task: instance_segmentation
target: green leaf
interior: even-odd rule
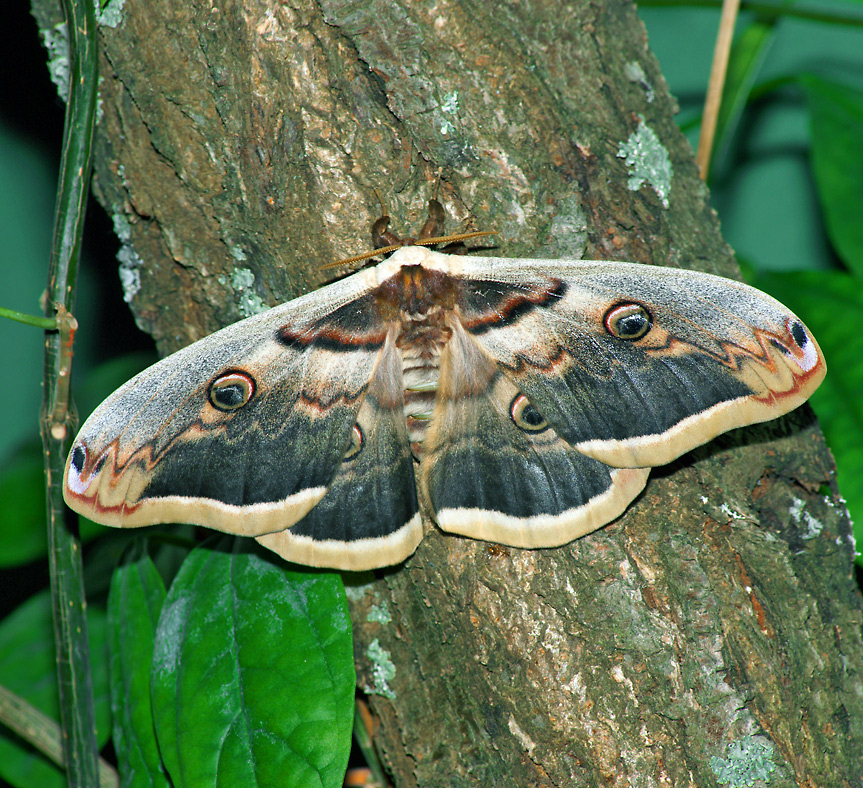
[[[170,785],[163,771],[154,729],[150,692],[150,672],[156,628],[166,595],[160,575],[147,553],[138,558],[127,562],[114,572],[109,593],[108,616],[111,673],[111,697],[114,725],[114,748],[117,755],[123,788],[166,788]]]
[[[21,605],[0,624],[0,682],[54,720],[59,722],[58,690],[50,596],[47,590],[36,595]],[[0,727],[0,777],[11,785],[22,788],[66,788],[66,779],[62,772],[29,746]],[[106,617],[104,611],[90,607],[87,620],[90,650],[93,659],[92,672],[99,746],[103,746],[108,739],[111,725],[108,689],[106,649]]]
[[[800,80],[808,99],[812,145],[811,153],[813,170],[829,236],[840,257],[859,277],[863,277],[863,156],[860,151],[863,134],[863,92],[811,75],[805,75]]]
[[[152,693],[157,737],[164,762],[176,788],[206,788],[210,786],[279,786],[336,788],[342,784],[350,748],[355,686],[351,629],[342,582],[338,574],[285,570],[253,553],[225,552],[200,547],[190,554],[169,590],[156,633],[153,668]]]
[[[845,499],[855,527],[855,536],[858,546],[863,545],[863,395],[863,366],[860,362],[859,328],[863,323],[863,280],[837,271],[801,271],[794,272],[758,274],[752,283],[775,296],[801,317],[814,334],[826,358],[828,371],[824,381],[812,397],[811,401],[837,464],[839,489]]]

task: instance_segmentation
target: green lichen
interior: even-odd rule
[[[391,614],[389,612],[386,602],[383,602],[380,606],[374,605],[371,607],[367,615],[367,621],[372,622],[376,622],[382,624],[389,624],[392,620]]]
[[[624,66],[624,75],[629,81],[640,85],[645,92],[645,96],[648,103],[651,103],[655,97],[655,91],[648,81],[645,73],[641,65],[635,61],[629,61]]]
[[[366,649],[366,656],[372,664],[372,676],[373,684],[364,688],[366,693],[380,695],[394,700],[396,695],[389,685],[389,681],[395,677],[395,666],[390,657],[389,653],[380,644],[376,637]]]
[[[130,243],[123,243],[117,254],[117,258],[119,262],[119,275],[123,292],[123,298],[126,303],[130,303],[140,290],[141,282],[140,270],[143,266],[143,261]]]
[[[247,256],[245,252],[242,248],[238,246],[232,245],[230,248],[230,253],[233,258],[241,262],[247,261]]]
[[[773,758],[774,746],[763,737],[754,737],[748,735],[728,745],[725,759],[715,756],[711,757],[709,762],[719,784],[729,784],[731,788],[750,788],[759,780],[769,783],[770,775],[776,768]]]
[[[795,497],[789,510],[789,514],[797,525],[806,527],[800,538],[806,540],[814,538],[820,534],[824,527],[824,523],[820,521],[804,510],[806,505],[804,501]]]
[[[47,64],[50,77],[57,89],[59,96],[65,103],[68,99],[68,93],[70,69],[68,29],[65,22],[55,25],[52,29],[39,31],[48,54],[48,60]]]
[[[376,597],[373,584],[376,578],[372,572],[353,573],[350,581],[345,580],[345,589],[347,597],[351,602],[359,602],[365,597],[366,593],[371,593]]]
[[[240,268],[233,271],[230,277],[230,283],[238,297],[238,310],[243,317],[249,317],[267,310],[267,306],[254,290],[254,274],[249,268]]]
[[[98,23],[102,26],[112,28],[118,27],[122,23],[124,16],[123,9],[126,0],[108,0],[104,5],[98,16]]]
[[[641,116],[638,127],[624,144],[620,145],[617,156],[624,159],[630,171],[628,182],[629,190],[639,190],[644,183],[648,183],[656,192],[665,208],[669,207],[668,197],[670,193],[673,174],[673,168],[667,151],[654,131],[645,124]]]
[[[112,222],[114,231],[118,238],[124,243],[130,242],[131,234],[131,226],[126,216],[118,212],[112,213]]]
[[[452,93],[446,94],[439,106],[441,111],[454,116],[458,113],[459,107],[459,95],[457,91],[453,91]],[[455,131],[455,127],[449,119],[444,117],[439,117],[438,122],[440,131],[443,136],[447,136],[451,134]]]

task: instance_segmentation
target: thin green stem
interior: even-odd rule
[[[30,315],[0,306],[0,318],[7,318],[18,322],[47,330],[56,330],[59,326],[56,318]]]
[[[68,405],[68,387],[74,326],[73,310],[78,264],[91,165],[91,152],[98,80],[96,0],[62,0],[69,38],[70,80],[47,290],[47,319],[57,313],[61,330],[47,331],[45,340],[44,393],[40,420],[45,460],[49,553],[60,698],[64,759],[69,788],[92,788],[99,785],[98,757],[80,545],[76,531],[66,526],[62,488],[63,473],[73,425]]]
[[[371,722],[367,705],[364,701],[356,700],[353,728],[354,740],[362,752],[376,785],[384,788],[390,784],[385,775],[367,727]]]

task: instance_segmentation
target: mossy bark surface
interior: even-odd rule
[[[241,317],[316,287],[330,276],[321,265],[367,250],[381,192],[397,231],[409,234],[419,228],[439,174],[438,194],[457,228],[498,230],[495,254],[514,257],[588,257],[702,269],[734,277],[736,269],[686,142],[673,123],[674,107],[631,3],[337,2],[190,2],[127,0],[116,27],[102,27],[103,73],[95,189],[118,229],[127,294],[139,324],[169,352]],[[806,407],[775,423],[732,433],[653,473],[644,493],[618,522],[563,548],[528,552],[443,535],[429,524],[426,540],[406,564],[371,577],[350,578],[361,685],[377,721],[375,739],[397,786],[683,786],[745,785],[747,771],[771,786],[857,786],[863,775],[863,655],[860,596],[853,579],[853,548],[847,516],[834,484],[832,460],[810,411]],[[36,12],[47,27],[54,7],[46,1]]]

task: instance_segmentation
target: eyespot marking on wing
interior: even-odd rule
[[[362,451],[365,441],[363,432],[359,424],[354,423],[351,435],[351,440],[342,462],[346,462],[353,459]]]
[[[653,319],[648,309],[641,304],[634,302],[629,303],[620,303],[613,306],[606,312],[603,322],[606,331],[613,337],[627,341],[634,341],[642,338],[652,329]]]
[[[71,466],[76,472],[80,474],[84,467],[86,462],[86,448],[80,443],[73,447],[71,454]]]
[[[801,356],[795,359],[803,371],[808,372],[816,366],[819,360],[819,354],[816,346],[806,328],[801,322],[793,318],[789,318],[787,327],[789,334],[801,352]]]
[[[548,423],[527,397],[519,393],[512,401],[510,408],[510,415],[513,422],[518,428],[525,432],[537,434],[548,429]]]
[[[254,397],[256,386],[254,378],[247,373],[237,370],[231,370],[220,375],[213,380],[209,386],[208,395],[209,402],[218,410],[225,412],[235,411],[243,407]]]
[[[770,344],[781,352],[790,360],[794,362],[802,371],[808,373],[819,363],[819,352],[807,329],[800,321],[793,317],[789,317],[786,322],[786,329],[787,341],[771,336]]]
[[[68,462],[68,471],[66,475],[66,485],[73,494],[80,495],[85,494],[94,480],[98,477],[108,458],[109,452],[105,451],[92,463],[93,458],[87,446],[83,441],[78,441],[72,448]],[[88,469],[88,463],[93,466]]]

